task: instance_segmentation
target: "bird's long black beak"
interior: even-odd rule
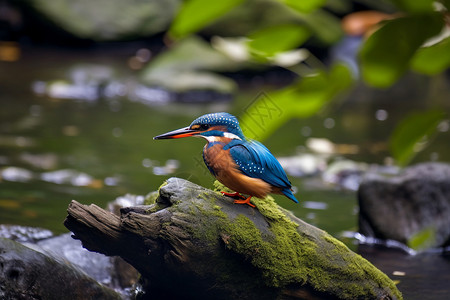
[[[163,139],[173,139],[186,137],[193,136],[199,132],[198,130],[193,130],[188,127],[186,127],[172,131],[156,136],[153,138],[154,140]]]

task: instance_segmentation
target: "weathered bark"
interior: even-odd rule
[[[74,201],[70,204],[65,224],[83,244],[87,249],[110,255],[119,255],[135,267],[150,284],[149,296],[153,299],[158,299],[159,295],[169,295],[175,298],[192,299],[389,299],[401,299],[401,295],[391,280],[367,261],[351,251],[340,242],[321,230],[304,222],[282,209],[270,198],[253,200],[257,209],[244,205],[234,205],[231,199],[181,179],[171,178],[161,187],[155,203],[148,206],[123,208],[119,217],[105,211],[94,205],[86,206]]]

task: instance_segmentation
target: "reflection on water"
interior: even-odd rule
[[[35,242],[43,239],[47,239],[53,236],[53,234],[50,230],[33,227],[27,227],[15,225],[8,225],[0,224],[0,236],[3,238],[7,238],[12,239],[19,242]]]
[[[262,87],[245,91],[232,102],[219,101],[201,105],[177,103],[161,105],[170,96],[167,91],[115,80],[105,82],[111,74],[122,73],[132,77],[134,72],[127,68],[127,61],[134,50],[108,54],[92,51],[73,53],[69,51],[40,50],[34,53],[25,53],[22,60],[12,63],[0,63],[0,180],[0,224],[15,224],[45,228],[57,233],[67,232],[62,224],[68,204],[72,199],[105,207],[107,202],[127,193],[143,195],[158,188],[165,179],[172,176],[184,178],[207,187],[212,187],[213,180],[203,163],[201,153],[204,142],[198,139],[154,142],[152,137],[162,132],[186,126],[196,117],[206,112],[226,110],[239,116]],[[280,196],[275,196],[278,202],[299,217],[339,238],[356,251],[355,239],[346,237],[343,233],[357,231],[357,205],[354,193],[364,172],[381,168],[370,163],[382,163],[387,156],[386,134],[394,125],[399,115],[397,102],[380,100],[382,106],[358,102],[336,108],[331,115],[324,114],[307,120],[293,120],[264,142],[286,167],[300,203],[296,204]],[[365,247],[362,253],[393,278],[399,280],[400,289],[409,291],[407,299],[420,299],[409,295],[420,285],[422,293],[433,293],[435,284],[441,287],[449,275],[448,260],[426,256],[411,257],[391,251],[375,251]],[[444,134],[436,138],[433,147],[419,155],[418,160],[437,159],[450,160],[448,122],[441,126]],[[80,62],[94,65],[100,76],[90,76],[84,69],[71,74],[76,77],[67,82],[67,71]],[[352,160],[336,159],[336,152]],[[396,172],[395,168],[387,167],[382,172]],[[424,272],[416,277],[409,274],[417,274],[423,268]],[[77,98],[64,97],[69,92]],[[189,95],[183,99],[191,99],[194,95]],[[322,150],[311,153],[314,148]],[[435,295],[442,293],[437,288]],[[429,263],[440,264],[433,267]]]
[[[403,294],[404,299],[413,300],[429,299],[438,300],[448,299],[449,295],[450,269],[450,257],[440,253],[423,253],[411,256],[400,250],[374,246],[360,245],[357,252],[370,261],[397,283],[398,288]]]

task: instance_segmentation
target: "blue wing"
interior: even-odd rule
[[[239,170],[247,176],[261,179],[273,186],[281,188],[283,193],[289,198],[298,204],[298,201],[292,193],[290,189],[291,185],[285,172],[278,161],[264,145],[256,141],[233,141],[227,145],[230,150],[230,154],[238,166]]]

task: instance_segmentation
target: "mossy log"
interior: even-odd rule
[[[133,265],[150,284],[148,293],[151,299],[159,299],[158,294],[180,299],[402,299],[401,295],[391,280],[371,264],[325,232],[300,220],[277,205],[271,197],[252,200],[256,208],[245,205],[235,205],[231,199],[182,179],[171,178],[160,188],[153,205],[123,208],[119,217],[94,205],[85,206],[74,201],[70,204],[65,224],[83,244],[84,248],[110,255],[118,255]]]

